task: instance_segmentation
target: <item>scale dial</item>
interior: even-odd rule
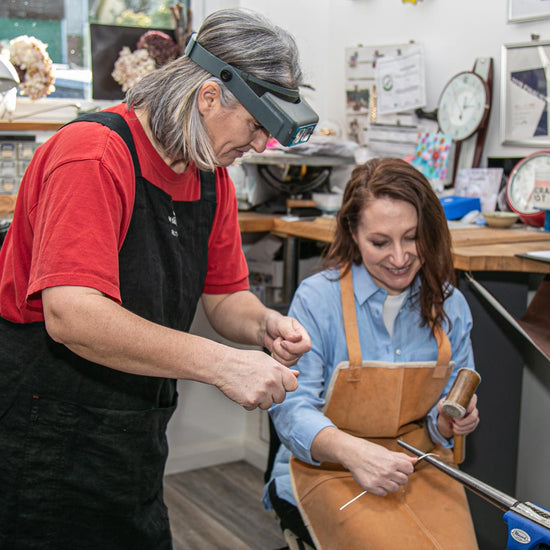
[[[457,74],[447,83],[440,97],[437,112],[438,124],[442,132],[450,135],[454,141],[462,141],[473,135],[486,122],[490,109],[490,90],[484,79],[474,72],[466,71]]]
[[[545,211],[533,207],[532,202],[535,183],[536,171],[550,172],[550,150],[544,150],[532,154],[526,157],[517,163],[510,174],[506,187],[506,195],[507,201],[511,209],[520,215],[520,219],[525,223],[530,225],[542,227],[544,225]]]

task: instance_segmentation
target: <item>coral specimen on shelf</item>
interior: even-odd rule
[[[173,60],[178,57],[179,51],[178,46],[169,35],[160,31],[151,30],[146,32],[141,36],[136,45],[137,49],[132,52],[129,47],[124,46],[120,52],[111,75],[115,81],[121,85],[123,91],[125,92],[145,76],[161,66]]]
[[[55,77],[53,71],[53,63],[47,52],[47,45],[38,39],[32,36],[22,35],[11,40],[9,44],[10,61],[16,69],[20,80],[19,88],[21,95],[28,95],[30,99],[35,100],[42,98],[56,90],[54,85]]]
[[[154,60],[145,49],[138,49],[133,52],[125,45],[120,52],[112,73],[112,78],[121,85],[123,91],[125,92],[145,76],[155,70],[156,65]]]

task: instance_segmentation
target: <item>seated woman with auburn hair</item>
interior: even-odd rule
[[[385,550],[393,548],[464,550],[478,547],[463,486],[438,470],[403,451],[397,443],[398,438],[424,451],[436,453],[440,459],[452,463],[453,434],[470,434],[480,422],[474,394],[463,419],[453,419],[442,412],[441,403],[461,367],[475,369],[470,336],[472,317],[464,296],[455,288],[450,235],[442,207],[425,176],[403,160],[375,159],[356,167],[345,190],[334,239],[324,259],[325,270],[303,281],[293,299],[289,314],[299,320],[311,336],[312,349],[296,363],[300,373],[298,390],[269,410],[281,443],[265,493],[264,504],[275,509],[284,527],[318,550]],[[360,498],[343,508],[344,504],[364,492]]]

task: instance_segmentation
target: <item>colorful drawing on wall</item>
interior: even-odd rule
[[[441,133],[419,132],[412,165],[421,171],[426,178],[443,180],[445,178],[448,165],[450,148],[452,143],[451,135]]]

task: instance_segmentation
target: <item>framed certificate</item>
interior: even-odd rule
[[[501,64],[502,71],[501,78],[501,143],[506,144],[533,147],[550,147],[550,126],[549,107],[547,99],[550,95],[550,73],[547,62],[550,58],[550,41],[532,41],[525,43],[503,45]]]
[[[508,22],[517,22],[534,20],[539,19],[550,18],[550,0],[508,0]]]

